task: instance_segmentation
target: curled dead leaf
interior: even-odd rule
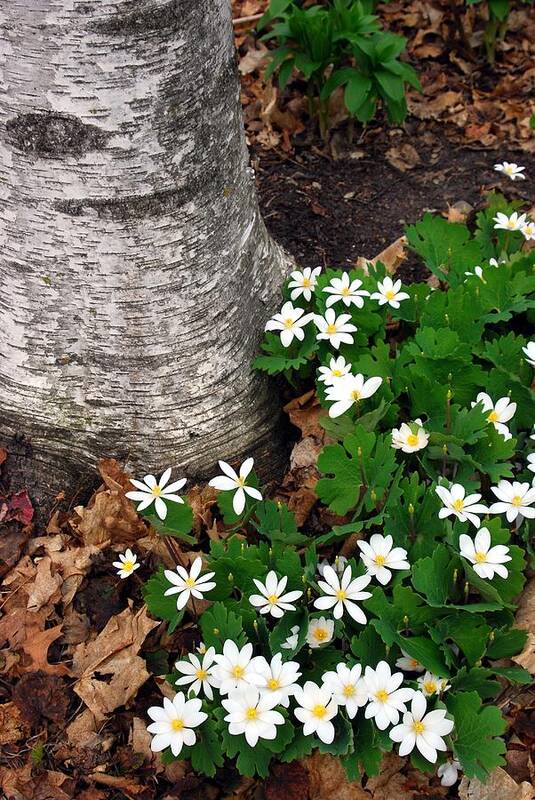
[[[476,778],[470,779],[463,775],[459,789],[459,796],[460,800],[496,800],[497,797],[501,800],[533,800],[534,792],[532,784],[527,782],[523,782],[519,784],[514,781],[504,769],[497,767],[490,775],[487,781],[483,783]]]
[[[129,607],[119,614],[112,617],[98,636],[92,641],[78,645],[74,652],[72,671],[77,680],[73,689],[98,719],[102,719],[117,708],[128,703],[149,676],[143,659],[138,654],[147,634],[160,623],[149,618],[145,607],[136,613]]]

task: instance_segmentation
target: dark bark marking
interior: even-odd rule
[[[177,28],[179,23],[183,26],[185,7],[191,5],[190,0],[171,0],[165,5],[118,14],[107,19],[91,23],[89,28],[99,33],[114,35],[118,34],[125,35],[140,32],[145,34],[149,31],[155,31],[170,28]]]
[[[19,114],[6,122],[6,127],[9,141],[18,149],[27,153],[33,153],[38,156],[53,158],[68,154],[73,155],[80,155],[87,151],[103,149],[111,135],[96,126],[82,122],[75,116],[53,112]]]
[[[70,216],[82,216],[87,208],[96,211],[99,218],[123,221],[140,218],[161,216],[178,210],[193,198],[197,196],[202,188],[208,182],[213,185],[222,179],[217,168],[208,174],[205,172],[200,179],[190,179],[186,185],[179,188],[160,191],[145,195],[103,199],[91,199],[87,198],[61,201],[54,203],[55,210]]]

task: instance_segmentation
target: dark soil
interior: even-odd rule
[[[493,190],[500,191],[510,200],[533,201],[535,186],[535,158],[525,153],[460,148],[447,139],[438,127],[436,132],[427,127],[422,132],[415,123],[404,130],[370,130],[362,142],[349,147],[344,140],[344,156],[335,160],[324,145],[296,147],[294,155],[285,157],[274,151],[256,149],[253,158],[257,173],[260,202],[265,221],[272,235],[293,255],[300,266],[323,266],[350,267],[360,255],[371,259],[404,233],[404,225],[416,222],[425,211],[441,213],[457,203],[470,204],[470,217],[485,204],[485,194]],[[392,165],[387,158],[387,152],[398,151],[406,144],[412,145],[420,159],[418,163],[403,170]],[[526,166],[527,179],[514,182],[494,171],[494,164],[505,159]],[[422,279],[425,273],[417,257],[409,255],[399,274],[407,281]]]

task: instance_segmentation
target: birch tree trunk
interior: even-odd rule
[[[42,476],[90,466],[104,454],[126,459],[135,466],[156,470],[171,463],[185,474],[202,476],[219,459],[265,450],[277,420],[275,400],[250,366],[264,322],[272,311],[287,262],[282,250],[271,241],[260,217],[242,127],[229,0],[0,0],[0,433],[11,447],[14,433],[31,437],[30,455]]]

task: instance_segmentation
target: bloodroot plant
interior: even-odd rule
[[[187,757],[195,770],[212,777],[226,759],[234,760],[240,774],[266,776],[272,759],[288,763],[316,750],[339,756],[351,780],[380,772],[382,754],[394,749],[423,771],[437,771],[445,786],[456,782],[459,771],[482,780],[503,761],[505,720],[492,701],[508,683],[529,683],[529,672],[506,661],[523,649],[527,633],[514,627],[515,600],[522,590],[535,501],[531,431],[535,418],[533,342],[528,341],[535,308],[534,251],[524,251],[522,230],[500,227],[498,213],[510,218],[514,209],[494,195],[487,210],[478,215],[475,231],[430,215],[407,229],[408,242],[437,280],[404,286],[389,277],[381,264],[347,274],[337,270],[295,271],[283,291],[282,311],[267,323],[263,352],[254,362],[257,369],[315,385],[328,441],[318,459],[317,497],[338,523],[314,533],[299,529],[288,506],[265,498],[251,459],[232,467],[224,462],[211,483],[217,490],[220,538],[200,536],[206,552],[187,556],[176,546],[182,540],[194,551],[191,506],[175,493],[183,483],[147,476],[133,495],[154,526],[165,536],[177,561],[176,571],[160,569],[145,585],[145,599],[151,614],[167,622],[169,634],[183,621],[196,634],[197,650],[169,654],[173,667],[166,677],[175,696],[149,709],[152,746],[166,761]]]

